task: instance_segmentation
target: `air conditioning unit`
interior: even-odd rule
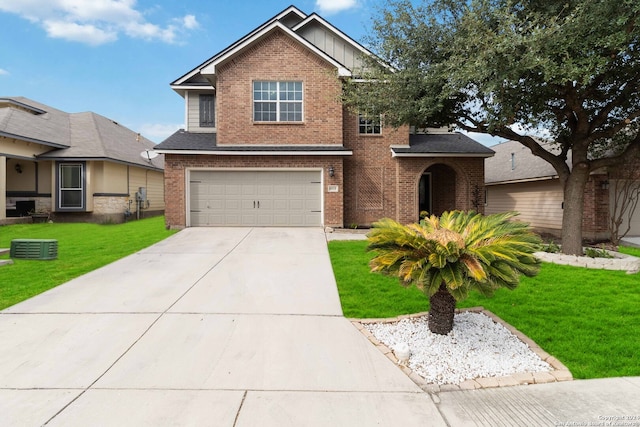
[[[50,260],[57,259],[57,254],[58,242],[54,239],[14,239],[11,241],[10,254],[10,258],[44,260]]]

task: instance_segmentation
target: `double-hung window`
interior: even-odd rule
[[[62,210],[83,210],[84,206],[85,194],[84,163],[58,163],[58,208]]]
[[[382,125],[381,126],[382,121],[380,116],[376,116],[375,118],[370,118],[362,114],[359,114],[359,134],[377,135],[381,135]]]
[[[303,87],[302,82],[296,81],[253,81],[253,110],[254,122],[303,122]]]

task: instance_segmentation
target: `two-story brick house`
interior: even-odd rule
[[[346,227],[369,224],[385,216],[404,222],[417,221],[421,210],[437,213],[451,209],[483,209],[484,159],[494,153],[462,134],[441,132],[410,134],[408,127],[393,129],[359,117],[341,104],[342,79],[356,78],[362,56],[371,53],[316,14],[307,15],[291,6],[225,49],[173,82],[170,86],[184,98],[186,106],[186,129],[178,131],[155,148],[165,155],[166,223],[171,228],[224,225],[271,226],[323,226]]]

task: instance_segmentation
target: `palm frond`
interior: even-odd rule
[[[527,224],[512,220],[518,213],[508,212],[484,216],[472,211],[448,211],[438,217],[431,215],[418,224],[403,225],[388,218],[377,221],[368,236],[369,240],[368,250],[376,252],[370,264],[372,271],[397,276],[404,285],[415,285],[428,295],[433,295],[443,282],[456,299],[465,298],[471,288],[485,294],[490,295],[499,287],[514,288],[518,283],[521,275],[536,275],[540,262],[532,254],[539,249],[540,238],[532,232]]]

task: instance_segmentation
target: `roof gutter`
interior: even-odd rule
[[[65,149],[63,148],[68,148],[71,146],[61,144],[28,137],[20,135],[10,133],[2,131],[0,131],[0,137],[5,137],[11,139],[21,140],[22,141],[34,143],[51,147]]]
[[[155,149],[155,151],[161,154],[199,155],[241,156],[299,156],[303,155],[314,156],[350,156],[354,154],[351,150],[327,151],[274,151],[263,150],[259,151],[227,150],[182,150],[160,149]]]
[[[477,153],[448,153],[444,152],[438,153],[398,153],[392,150],[392,157],[407,158],[431,158],[446,157],[469,158],[486,158],[493,157],[495,154]]]

